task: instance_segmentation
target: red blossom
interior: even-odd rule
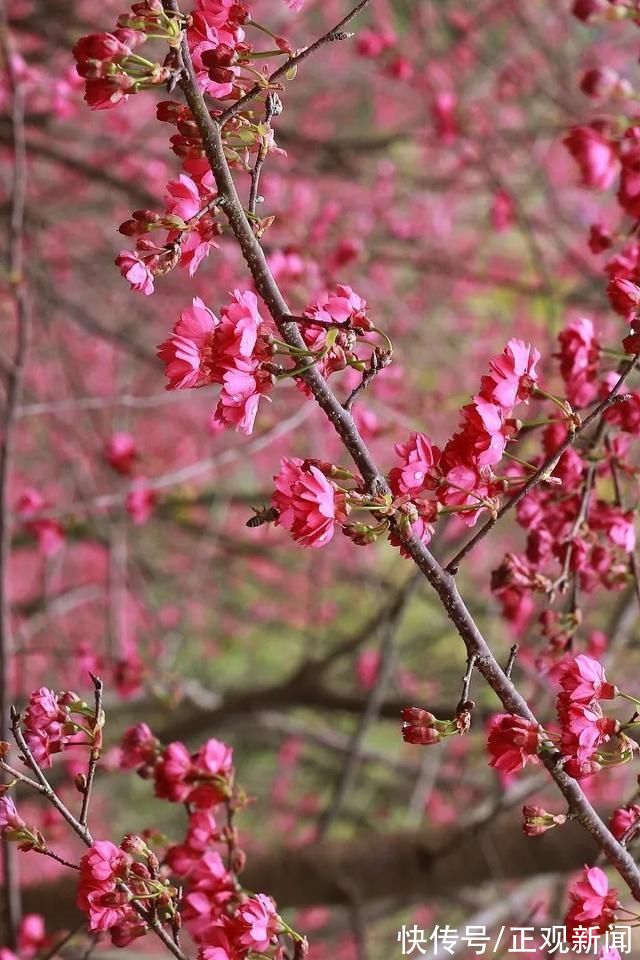
[[[154,768],[155,792],[158,797],[181,803],[189,803],[198,808],[206,809],[222,801],[228,793],[233,773],[233,750],[217,739],[209,739],[196,754],[190,754],[184,744],[177,742],[168,744]]]
[[[124,475],[130,474],[137,456],[137,448],[135,440],[131,434],[122,431],[113,434],[109,439],[105,445],[104,454],[105,459],[115,471]]]
[[[125,770],[129,769],[152,768],[159,753],[160,745],[158,740],[154,736],[146,723],[142,722],[124,731],[120,745],[120,767]]]
[[[530,761],[534,763],[539,762],[537,755],[541,744],[541,729],[539,725],[512,714],[497,714],[491,720],[489,728],[488,745],[489,753],[491,758],[490,765],[505,774],[512,773],[523,768]]]
[[[565,138],[564,142],[580,168],[582,183],[586,186],[594,188],[602,191],[608,189],[612,184],[619,171],[619,164],[615,145],[610,141],[597,129],[591,126],[582,126],[573,128]]]
[[[9,831],[19,830],[26,825],[24,821],[19,815],[12,798],[5,794],[0,796],[0,834],[5,837]]]
[[[617,277],[610,281],[607,290],[611,304],[616,311],[623,316],[628,317],[634,314],[638,309],[640,302],[640,287],[628,279]]]
[[[617,840],[622,840],[625,835],[640,819],[640,805],[636,804],[630,804],[630,805],[616,809],[612,814],[609,820],[609,828]]]
[[[52,755],[61,751],[79,735],[72,728],[68,731],[67,726],[70,719],[68,705],[78,700],[77,695],[68,691],[56,694],[47,687],[42,687],[30,695],[23,719],[23,726],[25,739],[37,764],[44,768],[50,767],[52,763]]]

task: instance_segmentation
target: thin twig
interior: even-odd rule
[[[66,867],[76,870],[80,870],[80,866],[65,859],[47,847],[34,847],[32,851],[45,855]]]
[[[259,199],[258,194],[260,180],[263,166],[269,151],[267,139],[268,135],[262,137],[254,166],[252,170],[248,210],[251,216],[255,216],[257,203]],[[270,131],[272,117],[279,115],[282,111],[282,104],[277,94],[270,92],[267,96],[265,107],[265,121],[268,131]]]
[[[343,35],[344,28],[366,7],[370,4],[373,0],[362,0],[335,26],[312,44],[289,58],[262,83],[257,83],[241,98],[221,113],[216,122],[222,126],[240,112],[257,96],[276,81],[285,76],[324,45],[339,39],[345,39],[349,37]]]
[[[20,726],[20,717],[15,708],[11,708],[11,729],[18,748],[22,751],[24,760],[36,777],[38,782],[35,786],[38,791],[45,796],[79,837],[86,846],[93,846],[93,839],[87,827],[76,819],[57,795],[38,766],[26,742]],[[121,883],[122,888],[131,894],[131,905],[148,924],[152,930],[177,960],[188,960],[187,956],[164,929],[158,918],[152,915],[138,902],[125,884]],[[94,678],[96,690],[96,712],[101,711],[102,693],[102,684]],[[39,850],[67,866],[76,868],[74,864],[64,861],[50,850]]]
[[[391,363],[391,354],[389,351],[376,347],[373,352],[370,359],[369,366],[362,376],[361,381],[353,390],[344,402],[343,406],[347,411],[351,411],[354,403],[358,397],[371,383],[379,372]]]
[[[16,743],[23,756],[24,761],[34,775],[39,785],[38,789],[47,799],[85,844],[90,847],[93,843],[93,839],[89,830],[78,821],[56,794],[34,758],[25,740],[20,723],[20,715],[12,706],[10,711],[11,721],[11,730]]]
[[[467,666],[465,674],[463,678],[463,685],[460,699],[456,708],[456,716],[471,709],[470,705],[469,696],[470,687],[473,670],[477,659],[477,654],[471,653],[467,659]]]
[[[517,655],[519,651],[519,645],[516,643],[514,643],[510,650],[509,656],[505,670],[505,674],[510,680]]]
[[[596,464],[591,464],[588,469],[577,514],[570,530],[565,540],[567,547],[561,573],[550,589],[551,596],[558,590],[564,593],[564,588],[569,578],[572,557],[574,550],[575,540],[587,515],[589,503],[595,480],[596,470]],[[575,585],[575,572],[574,574],[574,587]]]
[[[104,684],[100,678],[91,674],[94,687],[95,704],[94,719],[94,737],[96,741],[91,750],[87,773],[86,783],[84,787],[82,805],[79,822],[86,829],[91,795],[96,769],[101,752],[102,738],[102,719],[103,715],[102,704]]]

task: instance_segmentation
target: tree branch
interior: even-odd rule
[[[220,195],[226,197],[223,209],[250,271],[257,290],[271,314],[282,337],[288,344],[303,349],[304,345],[297,327],[284,319],[290,311],[272,275],[261,247],[255,236],[237,193],[224,152],[220,124],[211,117],[197,83],[187,41],[184,36],[181,46],[183,69],[180,85],[202,139],[204,151],[212,171]],[[527,703],[498,663],[465,604],[450,573],[442,568],[425,545],[414,536],[404,536],[401,530],[395,529],[407,551],[437,594],[466,647],[468,656],[475,655],[477,668],[496,694],[506,710],[533,722],[537,721]],[[542,760],[567,801],[570,813],[591,835],[627,884],[634,897],[640,901],[640,870],[634,860],[615,838],[597,814],[577,782],[563,771],[557,754],[549,754]],[[336,431],[371,492],[383,494],[388,492],[388,486],[359,433],[353,417],[340,403],[316,367],[312,367],[301,376]],[[176,0],[164,0],[164,7],[168,12],[178,13]],[[586,423],[596,419],[593,414]]]

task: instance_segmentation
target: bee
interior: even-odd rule
[[[249,519],[246,523],[246,526],[250,528],[256,528],[262,526],[263,524],[272,522],[278,519],[279,514],[278,510],[272,507],[265,507],[261,510],[254,508],[254,516]]]

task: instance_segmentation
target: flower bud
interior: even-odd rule
[[[622,315],[627,315],[632,314],[637,310],[640,303],[640,287],[631,281],[620,277],[616,277],[608,284],[607,291],[613,308]]]
[[[577,780],[581,780],[598,772],[601,768],[601,764],[592,758],[582,761],[575,758],[571,758],[564,764],[564,769],[567,774]]]
[[[128,56],[132,50],[115,35],[107,33],[85,35],[80,38],[73,49],[73,53],[78,63],[82,64],[87,61],[108,61]],[[134,30],[129,32],[135,35]]]
[[[595,224],[590,227],[588,245],[592,253],[597,254],[611,247],[613,243],[613,238],[609,230],[599,224]]]
[[[232,853],[231,862],[232,871],[236,874],[240,873],[245,869],[247,857],[245,851],[239,848],[235,848]]]
[[[443,738],[435,726],[439,722],[435,716],[428,711],[415,707],[411,707],[402,709],[402,737],[405,742],[422,745],[430,745],[438,742]]]
[[[523,830],[526,835],[531,837],[540,835],[553,827],[564,824],[567,819],[566,815],[560,814],[554,815],[548,812],[538,805],[523,805]]]
[[[131,855],[145,856],[148,851],[147,845],[141,837],[135,834],[127,834],[123,839],[120,846],[123,851]]]
[[[361,522],[351,522],[343,525],[342,530],[345,536],[352,541],[355,545],[366,546],[376,541],[382,532],[380,528],[371,526]]]
[[[150,873],[146,865],[140,862],[133,862],[130,867],[130,874],[140,880],[146,880],[150,879]]]
[[[180,103],[172,101],[160,101],[156,106],[156,116],[159,121],[164,122],[176,123],[177,121],[186,117],[192,117],[189,109]]]
[[[285,38],[280,36],[275,38],[276,45],[280,51],[290,56],[294,54],[294,50],[289,41]]]
[[[606,98],[612,95],[618,86],[620,79],[617,72],[605,66],[606,67],[596,67],[585,72],[580,82],[580,88],[584,94],[590,97],[598,99]]]
[[[125,236],[132,237],[141,235],[149,231],[152,228],[146,224],[134,219],[128,219],[121,224],[118,228],[119,233]]]
[[[607,4],[606,0],[575,0],[571,11],[575,17],[585,22],[591,22],[600,14],[604,13],[607,8]]]
[[[131,50],[145,42],[148,38],[144,32],[130,29],[125,27],[126,28],[118,28],[113,31],[113,36],[123,44],[127,46]]]

